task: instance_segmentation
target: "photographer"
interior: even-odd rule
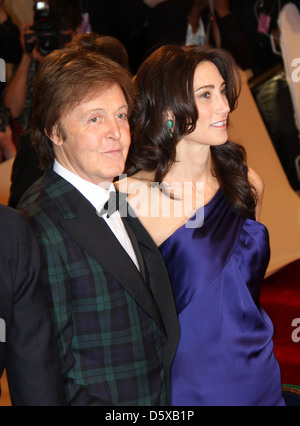
[[[31,109],[33,82],[40,63],[46,55],[50,53],[57,48],[62,48],[69,42],[76,33],[81,23],[81,15],[80,10],[76,8],[71,0],[50,0],[41,2],[36,0],[34,5],[35,19],[34,23],[24,25],[21,30],[21,42],[23,50],[23,55],[19,66],[14,76],[8,86],[4,98],[4,105],[10,109],[13,118],[18,119],[23,131],[27,130],[30,126],[32,110]],[[57,43],[53,42],[57,35]],[[46,34],[46,42],[44,37]]]

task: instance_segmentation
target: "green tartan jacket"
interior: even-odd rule
[[[123,220],[140,262],[142,275],[138,270],[102,218],[98,216],[94,208],[73,186],[49,169],[41,179],[29,189],[19,206],[27,216],[39,243],[42,261],[42,278],[47,290],[60,358],[67,400],[69,405],[109,405],[158,406],[170,404],[170,369],[179,339],[179,326],[170,281],[161,254],[137,218],[130,215]]]

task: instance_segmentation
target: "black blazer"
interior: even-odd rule
[[[16,406],[46,406],[65,405],[65,397],[63,389],[57,352],[50,326],[50,317],[45,293],[40,280],[40,257],[36,241],[25,219],[22,214],[6,207],[0,205],[0,233],[1,237],[0,256],[0,317],[1,321],[0,344],[0,378],[6,368],[12,404]]]

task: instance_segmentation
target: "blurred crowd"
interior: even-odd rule
[[[28,154],[28,138],[25,133],[30,127],[32,111],[32,88],[39,65],[45,56],[52,51],[66,46],[79,34],[91,33],[103,36],[102,50],[109,56],[117,52],[117,60],[134,74],[142,62],[153,49],[165,43],[188,44],[209,44],[226,49],[231,52],[241,69],[248,71],[253,78],[278,65],[282,65],[282,58],[278,41],[278,17],[280,10],[288,0],[148,0],[117,0],[113,2],[105,0],[50,0],[50,14],[43,16],[43,4],[48,2],[32,1],[34,21],[19,27],[14,23],[6,8],[8,1],[0,0],[0,57],[12,66],[12,75],[6,83],[1,83],[0,129],[0,162],[16,156],[17,151],[22,150],[22,158]],[[293,176],[289,176],[292,186],[298,190],[298,180],[293,170]],[[300,154],[299,141],[294,144],[293,155]],[[77,38],[81,42],[94,44],[88,39]],[[300,0],[293,1],[300,9]]]

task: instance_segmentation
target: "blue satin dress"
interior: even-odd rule
[[[204,224],[199,227],[188,228],[184,226],[178,229],[160,248],[168,269],[174,293],[181,329],[181,338],[172,369],[172,406],[284,406],[281,385],[281,373],[273,351],[273,324],[259,304],[260,289],[270,257],[268,230],[260,223],[243,218],[233,212],[229,204],[219,190],[214,197],[204,208]],[[193,219],[195,223],[201,215],[196,215]]]

